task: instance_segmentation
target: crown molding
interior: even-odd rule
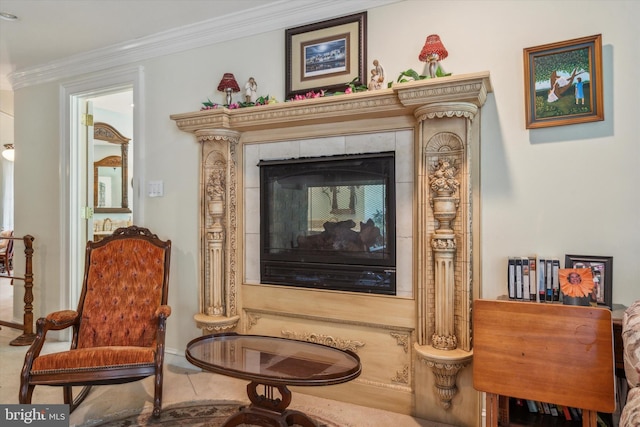
[[[270,31],[303,25],[398,2],[403,0],[300,0],[294,1],[282,0],[264,6],[166,31],[149,36],[113,45],[33,67],[17,70],[7,76],[13,90],[133,63],[183,51],[246,37]],[[245,25],[248,21],[254,23],[250,26]]]

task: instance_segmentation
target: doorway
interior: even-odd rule
[[[0,111],[0,138],[3,142],[0,145],[0,173],[0,232],[4,235],[11,232],[14,228],[13,170],[14,166],[13,160],[14,128],[13,101],[13,95],[11,94],[3,105]],[[0,323],[7,325],[13,324],[15,319],[13,311],[13,288],[11,280],[3,277],[12,275],[8,267],[3,264],[0,267]],[[9,245],[9,241],[5,239],[0,241],[0,246],[6,251]]]
[[[97,241],[111,234],[117,228],[133,224],[134,205],[131,195],[133,194],[132,181],[128,178],[134,175],[132,149],[135,143],[130,136],[133,132],[133,91],[128,89],[123,91],[88,99],[87,103],[91,105],[93,120],[93,138],[87,138],[88,155],[87,170],[87,206],[91,207],[93,212],[89,215],[86,240]]]
[[[60,305],[74,307],[77,303],[82,283],[86,242],[95,238],[94,229],[112,228],[114,224],[138,223],[143,209],[139,183],[144,182],[140,160],[142,156],[142,133],[140,124],[142,116],[142,86],[143,70],[141,66],[133,69],[105,73],[90,79],[84,79],[63,87],[61,95],[64,105],[64,131],[61,158],[61,164],[66,174],[63,180],[65,201],[63,216],[66,220],[61,231],[61,254],[62,260],[61,283],[69,283],[68,288],[61,290]],[[95,122],[108,123],[130,140],[127,153],[127,164],[128,176],[125,184],[129,187],[127,204],[132,208],[128,212],[94,214],[94,162],[108,156],[106,145],[114,145],[107,142],[93,140]],[[87,117],[87,112],[92,113],[92,118]]]

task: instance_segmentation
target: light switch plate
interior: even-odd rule
[[[151,197],[163,197],[163,181],[159,180],[161,181],[149,181],[148,184],[148,196]]]

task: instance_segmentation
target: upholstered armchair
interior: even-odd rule
[[[85,399],[92,385],[119,384],[135,381],[155,375],[153,414],[159,417],[161,410],[166,319],[171,311],[167,303],[171,241],[163,241],[147,229],[133,226],[119,229],[99,242],[87,242],[83,285],[77,310],[65,310],[52,313],[36,322],[36,338],[25,356],[18,401],[23,404],[31,403],[33,391],[36,385],[62,386],[64,403],[69,404],[71,412]],[[72,328],[72,339],[69,351],[40,355],[48,331]],[[72,386],[83,386],[74,400]]]
[[[4,230],[0,232],[0,272],[10,273],[11,268],[12,264],[14,242],[12,238],[14,234],[13,230]]]

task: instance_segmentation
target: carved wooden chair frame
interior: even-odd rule
[[[153,414],[159,417],[161,409],[166,319],[172,311],[167,304],[171,241],[162,241],[148,229],[133,226],[119,229],[99,242],[87,242],[83,287],[77,310],[65,310],[52,313],[36,322],[36,338],[26,354],[22,372],[19,399],[20,404],[30,404],[35,385],[62,386],[65,405],[69,403],[71,412],[84,400],[93,385],[118,384],[140,380],[155,375]],[[73,332],[70,351],[40,355],[48,331],[70,328]],[[72,386],[83,386],[74,400]]]

